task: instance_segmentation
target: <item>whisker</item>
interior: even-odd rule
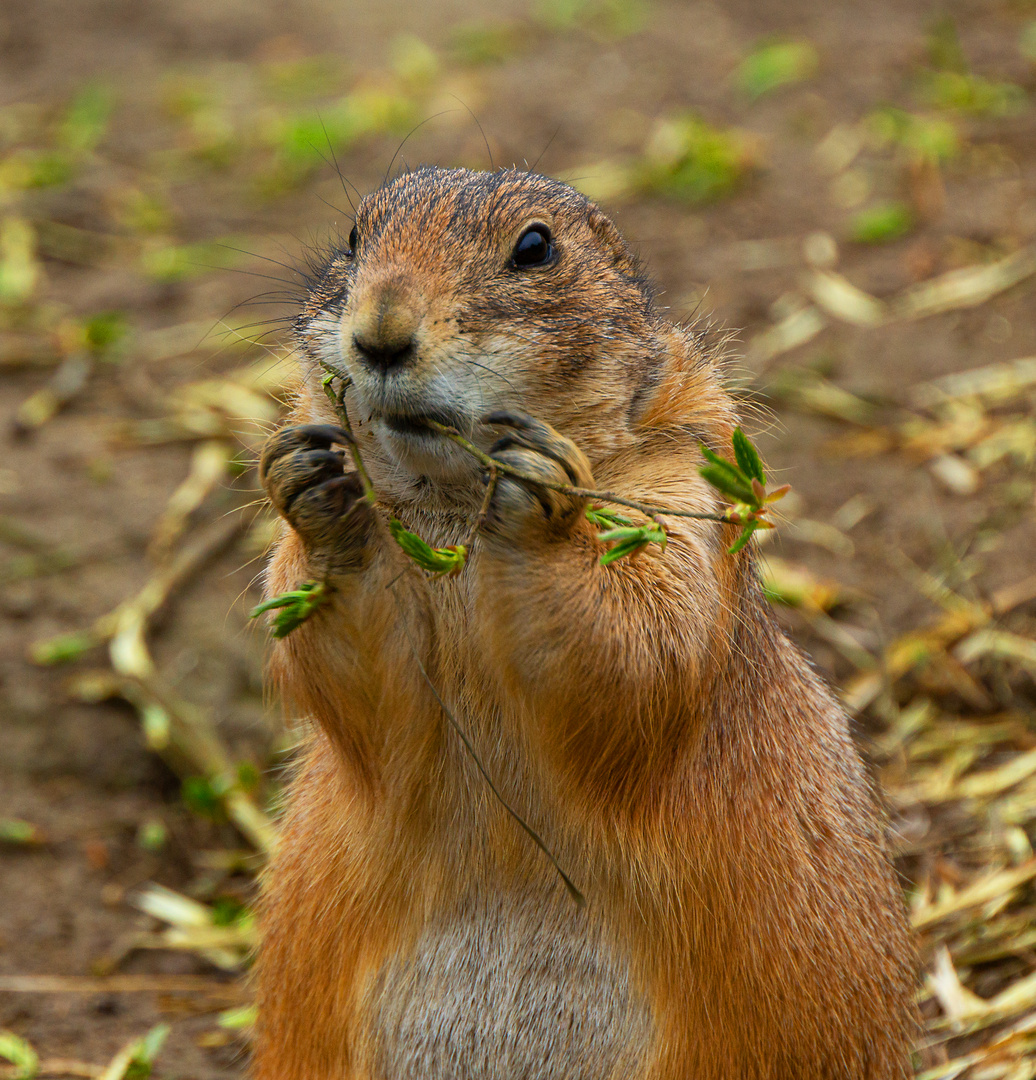
[[[333,166],[338,176],[344,192],[346,195],[353,213],[355,215],[356,207],[348,190],[347,184],[352,184],[347,179],[340,167],[331,141],[322,117],[318,111],[318,118],[333,162]],[[354,185],[351,185],[356,192],[357,196],[362,199],[362,195]],[[321,152],[317,151],[321,158],[326,161]]]
[[[555,130],[546,144],[531,166],[526,170],[530,173],[535,172],[540,161],[545,155],[561,130],[561,124]]]
[[[207,269],[231,272],[253,277],[261,278],[279,283],[289,289],[294,290],[301,290],[301,286],[298,283],[272,275],[236,267],[224,267],[208,266]]]
[[[382,187],[387,184],[394,163],[409,139],[419,130],[431,121],[456,110],[443,110],[426,118],[413,127],[410,131],[404,138],[390,160],[382,181]]]
[[[236,252],[280,266],[297,275],[305,281],[307,280],[306,276],[298,267],[267,256],[231,245],[220,242],[217,246],[223,249]]]
[[[496,167],[490,145],[484,129],[482,125],[475,114],[471,109],[461,98],[454,94],[449,95],[455,100],[466,110],[478,129],[486,149],[490,164],[491,171],[496,171]]]

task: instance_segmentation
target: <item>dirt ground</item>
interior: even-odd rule
[[[286,753],[276,705],[262,696],[263,637],[248,622],[265,534],[251,458],[277,407],[255,392],[256,410],[183,404],[195,386],[253,365],[279,394],[291,382],[277,330],[260,345],[239,345],[223,329],[290,313],[299,288],[290,267],[335,230],[348,232],[349,191],[302,143],[293,159],[266,130],[307,109],[336,121],[336,100],[357,87],[408,99],[408,115],[339,142],[336,158],[351,190],[379,184],[408,128],[425,119],[399,157],[482,168],[525,161],[598,195],[650,268],[674,319],[705,316],[738,334],[727,347],[752,430],[775,477],[793,484],[787,523],[763,548],[785,572],[805,573],[807,600],[781,610],[786,624],[836,686],[856,686],[859,658],[945,616],[947,588],[977,606],[1020,588],[1004,627],[1031,642],[1025,583],[1036,577],[1030,396],[1002,397],[978,417],[924,413],[913,388],[944,376],[1036,355],[1032,275],[923,317],[875,318],[865,300],[890,301],[951,271],[998,266],[1036,242],[1036,155],[1031,0],[829,0],[572,4],[572,25],[552,23],[528,3],[217,0],[5,0],[0,15],[0,404],[0,819],[31,823],[33,837],[0,842],[0,1026],[33,1044],[40,1056],[100,1064],[161,1021],[172,1024],[156,1073],[185,1080],[244,1075],[246,1037],[216,1024],[216,1013],[246,999],[236,963],[223,972],[194,950],[135,947],[164,924],[133,906],[134,892],[150,881],[231,908],[253,896],[249,846],[236,829],[181,786],[188,769],[150,750],[141,732],[141,698],[114,687],[102,636],[68,664],[44,666],[29,658],[31,644],[85,629],[139,590],[196,536],[220,534],[148,626],[147,639],[164,687],[213,722],[231,759],[267,771]],[[1016,718],[1018,752],[1033,747],[1032,657],[1002,673],[964,671],[959,657],[937,676],[871,696],[857,714],[862,746],[876,759],[890,714],[925,695],[956,715]],[[629,178],[659,120],[689,111],[745,134],[737,186],[723,198],[699,204]],[[947,121],[960,143],[937,162],[859,133],[883,105]],[[754,98],[739,81],[742,61],[773,37],[812,43],[798,80]],[[123,991],[117,981],[14,992],[9,976],[125,976],[203,976],[207,992]],[[155,538],[174,492],[198,463],[199,447],[240,457],[207,485],[165,548]],[[929,102],[926,77],[966,70],[1018,91],[1003,108],[971,99]],[[946,845],[925,853],[925,825],[893,799],[908,885],[955,859]],[[52,418],[25,409],[73,355],[88,355],[89,376]],[[90,145],[62,115],[87,87],[110,95],[105,131]],[[886,203],[905,206],[911,225],[885,243],[854,242],[861,212]],[[57,146],[73,164],[62,182],[19,182],[10,162],[40,161]],[[800,345],[771,350],[772,331],[805,310],[821,321]],[[116,311],[119,340],[70,347],[69,336]],[[967,984],[985,997],[1036,965],[1022,949],[1000,982]],[[17,276],[20,223],[33,229],[27,285]],[[868,295],[824,293],[813,275],[826,273]],[[843,609],[817,598],[823,588],[852,598]],[[276,772],[254,794],[260,804],[274,799]],[[987,446],[994,435],[1011,444],[998,458]]]

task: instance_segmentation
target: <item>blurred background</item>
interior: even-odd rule
[[[928,1077],[1036,1077],[1036,544],[1033,539],[1036,372],[1036,2],[1032,0],[721,0],[470,0],[401,4],[337,0],[4,0],[0,23],[0,1076],[238,1077],[246,1070],[250,1008],[246,974],[255,932],[250,911],[293,738],[261,687],[264,635],[248,622],[273,524],[261,504],[253,463],[296,378],[283,323],[297,309],[310,253],[350,230],[350,205],[392,171],[424,161],[481,168],[528,162],[597,198],[649,264],[673,319],[692,320],[729,356],[729,378],[776,481],[792,483],[781,528],[759,546],[767,586],[782,621],[840,691],[887,803],[905,896],[924,948],[922,1073]]]

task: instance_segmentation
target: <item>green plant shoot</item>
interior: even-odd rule
[[[152,1028],[134,1047],[124,1075],[127,1080],[144,1080],[151,1076],[155,1060],[160,1052],[171,1030],[168,1024],[159,1024]]]
[[[736,464],[721,457],[702,444],[700,450],[708,463],[699,469],[700,475],[734,503],[723,515],[725,521],[743,526],[742,531],[727,553],[733,554],[741,550],[757,530],[773,529],[774,525],[763,516],[771,504],[784,497],[791,485],[785,485],[767,493],[765,474],[760,456],[739,426],[733,433],[732,443]]]
[[[877,244],[893,241],[908,233],[915,225],[914,214],[908,205],[900,201],[891,201],[882,203],[861,211],[854,216],[850,224],[850,238],[858,243]]]
[[[15,1080],[30,1080],[37,1075],[39,1064],[38,1056],[30,1044],[13,1033],[8,1031],[0,1031],[0,1058],[12,1064],[13,1068],[12,1074]]]
[[[29,656],[33,663],[43,666],[55,666],[75,661],[99,643],[97,635],[89,631],[80,631],[55,636],[35,643],[29,648]]]
[[[754,49],[741,63],[736,72],[736,80],[741,90],[753,101],[783,86],[808,80],[815,74],[819,63],[816,47],[809,41],[794,40],[764,42]]]
[[[326,583],[317,581],[307,581],[297,589],[274,597],[255,607],[250,614],[250,618],[255,618],[268,611],[277,610],[278,614],[274,618],[271,632],[276,639],[284,638],[309,618],[315,610],[327,600],[330,590]]]
[[[37,826],[27,821],[17,818],[0,818],[0,844],[8,844],[16,846],[38,846],[46,842],[46,837],[43,831]]]
[[[616,512],[597,506],[592,506],[586,510],[586,518],[593,524],[603,529],[598,535],[599,539],[613,545],[600,556],[600,565],[606,566],[634,553],[650,543],[658,543],[664,551],[667,538],[664,528],[655,521],[638,526],[630,519]]]
[[[586,518],[593,524],[605,529],[611,529],[622,526],[633,526],[633,521],[629,518],[600,506],[592,506],[586,509]]]
[[[664,550],[667,539],[665,530],[658,523],[652,522],[641,526],[620,527],[599,533],[599,539],[606,542],[612,542],[614,546],[600,556],[600,565],[606,566],[641,549],[649,543],[657,543]]]
[[[332,405],[340,413],[343,407],[339,394],[336,393],[331,384],[333,380],[340,377],[335,371],[327,371],[321,381],[321,385],[325,393]]]
[[[397,543],[406,555],[422,569],[437,575],[455,575],[463,569],[467,556],[467,549],[463,544],[442,548],[433,548],[419,536],[409,531],[396,519],[392,518],[389,523],[390,532]]]
[[[702,444],[701,450],[708,463],[700,468],[701,475],[734,503],[720,515],[691,515],[743,526],[741,533],[728,551],[732,554],[740,550],[756,530],[775,528],[764,516],[770,505],[789,491],[789,484],[768,493],[762,461],[754,446],[739,427],[732,434],[732,447],[736,464],[722,457]],[[592,504],[586,511],[587,520],[599,528],[599,539],[610,546],[600,557],[600,565],[608,566],[655,542],[664,552],[668,534],[658,515],[666,511],[632,504],[652,518],[641,525],[616,511]],[[456,576],[466,565],[468,551],[465,543],[435,549],[418,535],[406,529],[398,519],[391,517],[388,524],[391,535],[407,557],[421,569],[435,576]],[[272,626],[273,637],[283,638],[304,622],[326,600],[329,590],[325,582],[308,581],[296,590],[272,598],[253,609],[252,618],[272,610],[278,611]],[[322,387],[341,415],[344,411],[340,397],[331,384],[337,373],[328,372],[322,380]],[[609,493],[598,493],[606,501]],[[362,464],[354,453],[358,467]]]
[[[249,1028],[254,1026],[257,1020],[258,1012],[257,1007],[253,1005],[235,1007],[224,1011],[218,1014],[217,1021],[218,1026],[227,1030],[240,1030]]]

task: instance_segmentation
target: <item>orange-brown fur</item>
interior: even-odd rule
[[[273,674],[293,712],[316,721],[265,887],[255,1071],[258,1080],[632,1076],[653,1080],[891,1080],[908,1076],[914,970],[899,893],[884,851],[881,823],[840,708],[804,659],[777,629],[756,584],[750,552],[729,556],[730,528],[669,517],[669,544],[601,568],[602,546],[578,499],[502,482],[463,574],[429,580],[407,563],[386,532],[385,513],[357,501],[355,479],[335,480],[292,503],[285,494],[308,459],[269,452],[263,463],[268,490],[289,522],[268,573],[270,595],[315,577],[331,582],[333,599],[273,649]],[[490,408],[520,411],[549,425],[497,452],[518,467],[676,508],[714,510],[718,499],[698,475],[700,439],[722,452],[737,420],[713,361],[693,334],[661,320],[625,243],[598,209],[561,184],[521,172],[416,171],[372,194],[358,208],[359,247],[330,260],[297,325],[309,378],[293,422],[337,422],[320,389],[319,359],[354,378],[345,403],[383,506],[435,545],[465,539],[485,491],[476,462],[440,440],[432,449],[387,431],[388,410],[419,415],[451,402],[451,420],[487,449],[494,437],[477,419]],[[587,898],[577,909],[552,867],[489,792],[418,668],[415,652],[506,798],[539,833]],[[529,221],[549,225],[558,257],[542,269],[515,270],[509,254]],[[397,351],[389,373],[376,374],[357,343]]]

